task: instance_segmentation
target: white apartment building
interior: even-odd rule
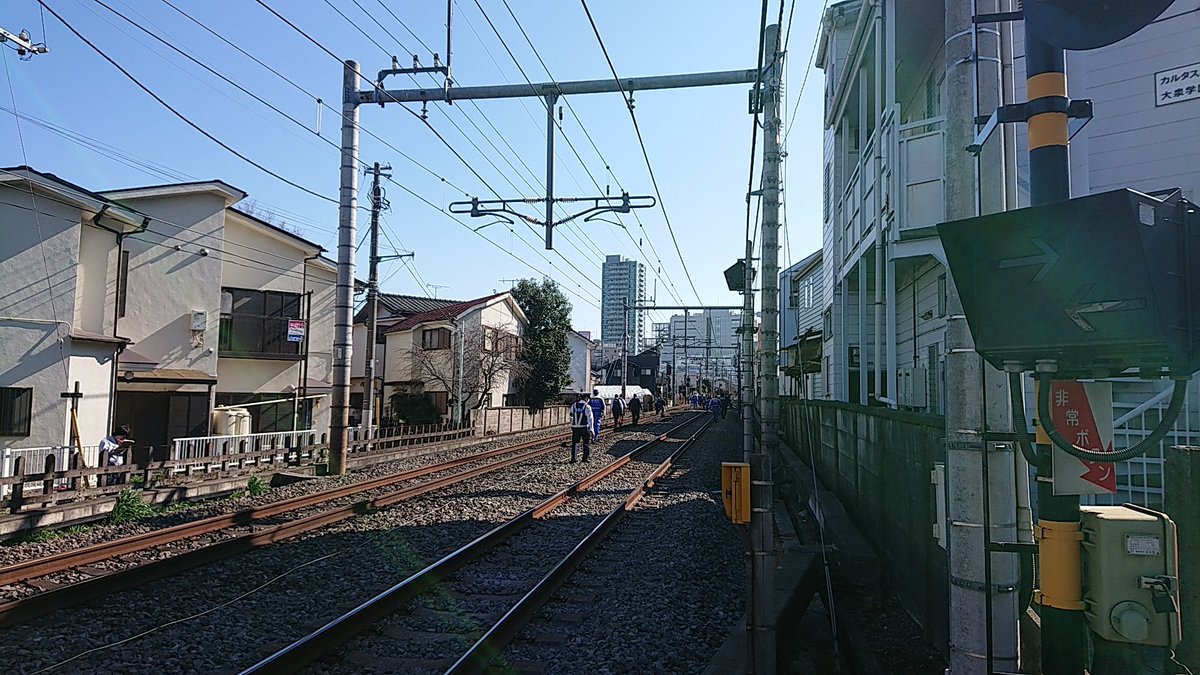
[[[822,293],[822,251],[818,250],[780,273],[779,292],[780,322],[779,385],[780,395],[813,397],[822,389],[821,372],[798,374],[794,367],[805,367],[803,355],[813,355],[817,363],[808,365],[808,369],[820,368],[820,350],[822,343],[822,313],[825,308]]]
[[[818,396],[863,404],[876,403],[936,414],[944,413],[945,318],[947,306],[947,267],[934,225],[948,219],[948,204],[964,197],[948,190],[948,166],[973,167],[964,150],[947,143],[947,110],[952,97],[972,97],[972,91],[946,91],[945,40],[970,39],[971,35],[945,36],[943,26],[948,0],[910,2],[849,0],[831,5],[825,13],[816,62],[825,72],[823,255],[823,381]],[[1069,96],[1093,100],[1094,119],[1071,121],[1072,195],[1079,196],[1124,187],[1147,191],[1178,187],[1193,201],[1200,195],[1200,91],[1162,84],[1162,78],[1200,68],[1200,0],[1178,0],[1158,20],[1132,36],[1108,47],[1066,55]],[[975,189],[982,213],[1029,205],[1024,125],[1016,124],[990,139],[980,160],[980,181]],[[993,74],[1007,103],[1025,101],[1024,66],[1021,23],[986,26],[986,39],[999,39],[999,61],[980,62],[979,69]],[[1136,408],[1165,385],[1149,383],[1116,388],[1117,445],[1138,437],[1143,421],[1167,403],[1159,398],[1147,411]],[[1161,497],[1161,456],[1135,460],[1118,468],[1123,490],[1114,499],[1156,504]],[[1187,438],[1200,424],[1200,396],[1191,395],[1175,440]]]
[[[678,374],[677,381],[679,385],[688,384],[689,390],[705,379],[712,381],[720,380],[726,385],[737,381],[737,360],[740,347],[740,337],[737,331],[741,324],[741,312],[725,310],[702,310],[672,315],[659,336],[661,360],[660,367],[665,373],[668,366]]]

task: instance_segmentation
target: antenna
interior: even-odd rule
[[[430,289],[433,289],[434,295],[434,299],[437,299],[438,295],[438,290],[441,289],[447,288],[450,286],[445,285],[426,283],[425,286]]]

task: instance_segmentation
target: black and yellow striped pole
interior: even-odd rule
[[[1039,556],[1041,619],[1042,671],[1046,675],[1080,675],[1084,672],[1086,624],[1083,612],[1082,588],[1080,510],[1078,497],[1074,495],[1056,496],[1053,492],[1051,465],[1038,469],[1038,523],[1036,528]],[[1070,199],[1070,178],[1068,144],[1068,104],[1064,50],[1047,45],[1030,30],[1028,16],[1025,23],[1030,203],[1034,206]],[[1041,449],[1048,457],[1051,448],[1047,445]]]

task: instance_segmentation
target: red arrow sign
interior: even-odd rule
[[[1055,427],[1065,439],[1084,449],[1100,452],[1113,452],[1112,442],[1102,437],[1084,384],[1076,381],[1053,381],[1051,391],[1051,416]],[[1110,492],[1116,492],[1116,478],[1113,464],[1079,460],[1084,470],[1078,477]],[[1102,414],[1111,414],[1110,410]]]

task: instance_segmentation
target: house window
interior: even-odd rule
[[[448,413],[448,392],[427,392],[426,395],[433,407],[440,413],[444,415]]]
[[[484,333],[483,352],[494,353],[501,350],[501,337],[499,332],[496,328],[484,326]]]
[[[126,307],[129,264],[129,251],[121,251],[120,255],[117,282],[117,309],[118,317],[122,318],[126,316]]]
[[[30,433],[30,426],[32,406],[32,388],[0,387],[0,436],[17,437],[28,437]]]
[[[652,369],[641,369],[641,375],[644,376],[648,376],[652,375]]]
[[[224,289],[222,295],[222,311],[220,325],[219,348],[223,356],[300,360],[300,343],[287,341],[288,319],[299,319],[301,315],[301,295],[293,293],[239,289]]]
[[[941,274],[937,280],[938,306],[938,316],[941,317],[947,314],[948,291],[947,284],[947,278],[945,274]]]
[[[799,307],[800,298],[801,278],[797,276],[790,277],[789,308],[795,308]]]
[[[435,329],[424,329],[422,332],[421,341],[422,349],[428,350],[441,349],[448,349],[450,346],[450,337],[451,333],[448,328],[439,328]]]
[[[833,336],[832,325],[832,316],[831,309],[827,308],[823,313],[823,335],[826,340]]]

